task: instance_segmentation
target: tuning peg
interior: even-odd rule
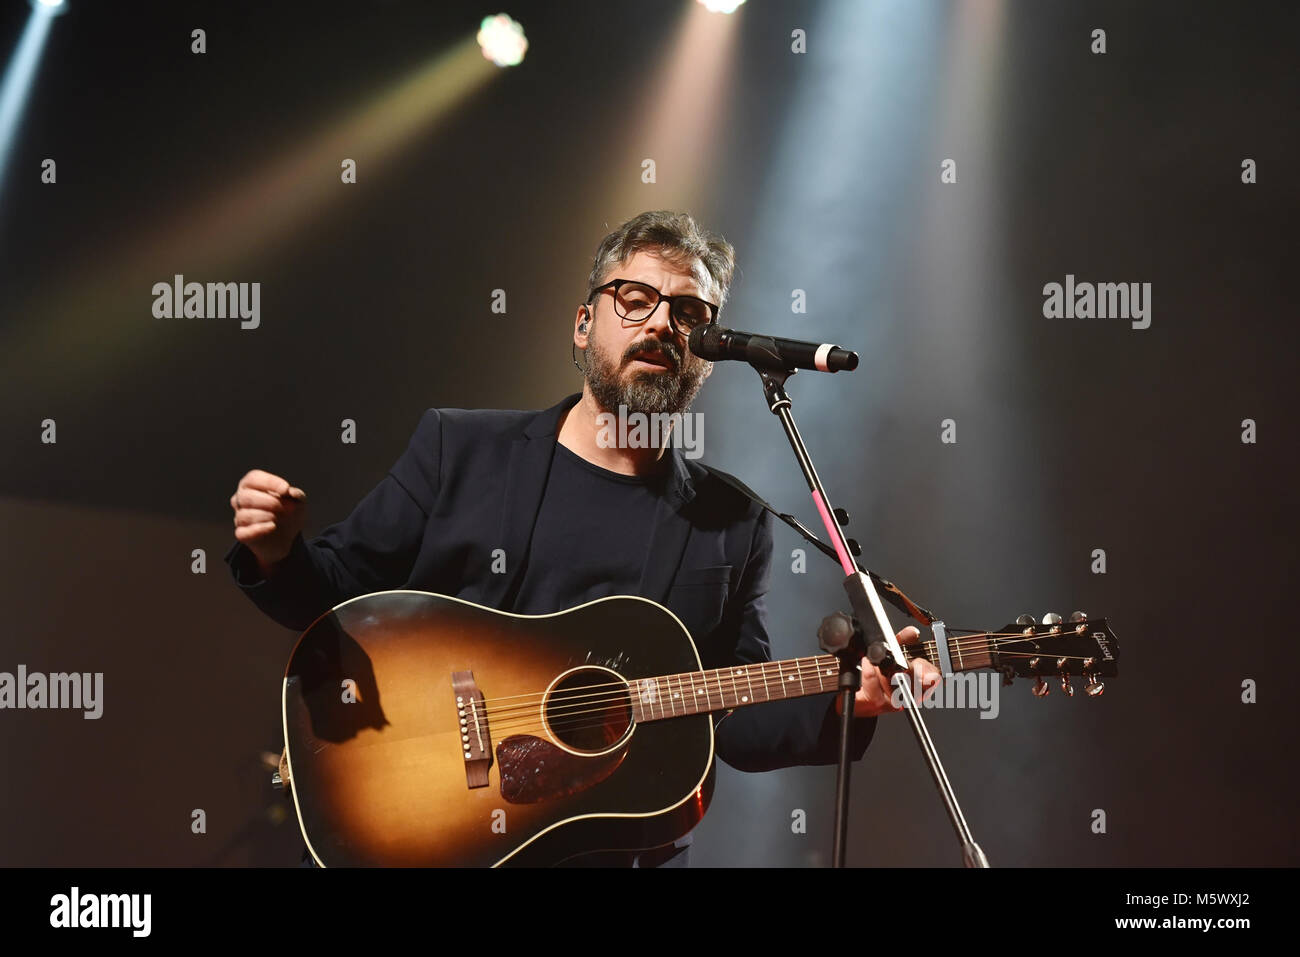
[[[1074,632],[1081,635],[1087,632],[1087,615],[1081,611],[1076,611],[1071,614],[1069,621],[1074,625]]]
[[[1003,686],[1009,686],[1013,684],[1015,676],[1015,671],[1013,667],[1009,665],[1004,665],[1002,668],[1002,682]]]
[[[1053,613],[1048,613],[1043,616],[1041,624],[1050,629],[1049,634],[1060,634],[1062,618],[1059,614]]]
[[[1083,674],[1087,681],[1084,688],[1086,694],[1093,697],[1101,695],[1104,691],[1104,683],[1097,680],[1093,670],[1095,666],[1096,662],[1095,658],[1089,658],[1084,661],[1083,668]]]
[[[1016,624],[1023,629],[1022,633],[1026,635],[1033,635],[1037,623],[1033,616],[1028,614],[1023,614],[1016,619]]]
[[[1070,676],[1067,670],[1067,659],[1063,657],[1057,659],[1057,670],[1061,680],[1062,692],[1068,696],[1073,696],[1074,692],[1070,682]]]
[[[862,553],[859,543],[855,539],[849,538],[846,540],[850,551],[854,557],[860,557]]]
[[[1069,619],[1071,623],[1079,622],[1087,622],[1087,614],[1082,611],[1073,611]]]
[[[847,526],[850,519],[849,513],[843,507],[837,507],[832,510],[838,524],[842,527]]]
[[[1050,688],[1041,676],[1036,676],[1034,684],[1031,689],[1034,695],[1038,697],[1042,697],[1049,694]]]

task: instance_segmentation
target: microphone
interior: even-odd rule
[[[859,361],[856,353],[828,343],[814,343],[766,336],[727,329],[713,324],[695,327],[689,335],[688,346],[691,352],[705,360],[741,360],[757,367],[775,371],[783,371],[799,368],[832,373],[844,370],[855,370]]]

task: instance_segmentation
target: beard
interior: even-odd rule
[[[686,351],[685,357],[673,342],[644,340],[629,348],[628,352],[617,359],[601,347],[598,337],[593,335],[589,342],[586,380],[596,401],[604,411],[617,414],[621,405],[630,413],[657,414],[685,413],[701,389],[710,363]],[[671,362],[671,367],[659,373],[637,368],[627,371],[627,363],[636,357],[648,353]]]

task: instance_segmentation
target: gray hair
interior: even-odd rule
[[[690,214],[659,210],[643,212],[606,236],[599,245],[588,280],[586,302],[590,302],[595,290],[609,279],[605,277],[617,265],[625,264],[636,252],[644,250],[653,251],[675,266],[688,269],[695,275],[706,298],[712,298],[720,307],[724,304],[735,269],[735,250],[726,239],[704,230]]]

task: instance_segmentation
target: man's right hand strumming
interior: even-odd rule
[[[290,551],[294,539],[304,526],[306,514],[306,493],[280,477],[265,471],[255,469],[248,472],[240,481],[230,501],[234,514],[235,538],[252,550],[264,578],[269,578]]]

